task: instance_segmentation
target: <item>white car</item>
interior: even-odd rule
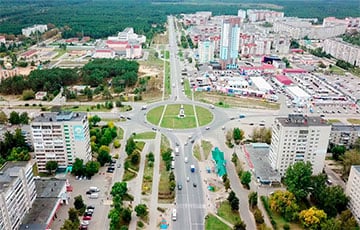
[[[189,176],[188,175],[186,179],[188,183],[190,180]]]
[[[185,157],[184,162],[187,163],[188,163],[188,157]]]

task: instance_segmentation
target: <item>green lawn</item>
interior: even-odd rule
[[[231,230],[231,228],[216,217],[216,216],[209,214],[206,219],[205,222],[205,230]]]
[[[145,132],[136,134],[134,137],[134,139],[155,139],[156,133],[151,131],[147,132]]]
[[[204,140],[202,140],[201,143],[201,147],[203,148],[203,152],[204,154],[205,160],[209,158],[208,157],[210,154],[213,147],[211,143],[211,142]]]
[[[171,90],[170,73],[170,64],[167,60],[165,63],[165,97],[167,97],[171,94]]]
[[[143,176],[142,187],[142,192],[146,194],[151,194],[152,189],[153,167],[150,167],[148,164],[148,159],[146,159],[145,162],[144,172]]]
[[[334,123],[338,123],[342,122],[338,119],[327,119],[327,122],[332,124]]]
[[[102,104],[99,109],[95,104],[94,106],[86,105],[80,105],[78,106],[64,106],[63,105],[62,110],[66,110],[76,112],[107,112],[111,110],[106,108],[105,108]]]
[[[118,136],[116,136],[120,139],[123,139],[124,131],[121,127],[118,127]]]
[[[161,118],[161,116],[163,112],[164,106],[160,106],[158,107],[157,107],[153,109],[152,109],[147,113],[146,117],[149,122],[153,124],[158,125]]]
[[[197,106],[195,107],[198,120],[199,126],[203,126],[210,123],[213,119],[213,115],[209,110],[202,107]]]
[[[352,124],[360,125],[360,119],[354,119],[350,118],[346,120],[348,121],[348,122]]]
[[[231,209],[231,207],[228,201],[223,201],[218,209],[218,215],[226,220],[230,223],[235,224],[241,220],[240,217],[239,212],[233,212]]]
[[[195,116],[187,116],[183,118],[179,118],[178,116],[164,116],[163,118],[160,126],[165,128],[180,129],[194,128],[196,127],[196,123]]]
[[[123,181],[129,181],[136,177],[137,175],[137,174],[131,171],[127,170],[125,170],[124,173],[123,177]]]
[[[121,107],[119,107],[119,111],[122,112],[131,111],[132,109],[133,108],[129,105],[125,105]]]
[[[184,82],[184,87],[185,95],[189,98],[191,98],[191,91],[190,84],[188,79],[185,79]]]
[[[137,141],[135,142],[136,146],[136,147],[139,151],[140,153],[143,149],[145,144],[145,142],[141,141]]]
[[[203,160],[201,158],[200,150],[200,146],[197,144],[195,144],[193,148],[193,154],[195,158],[199,161]]]
[[[332,65],[332,67],[330,69],[331,72],[338,75],[345,75],[345,70],[342,69],[335,65]]]

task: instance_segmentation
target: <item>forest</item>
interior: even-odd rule
[[[46,24],[51,23],[63,29],[63,34],[64,38],[72,37],[81,34],[95,38],[100,38],[115,34],[120,31],[129,26],[134,27],[136,33],[147,35],[147,39],[151,39],[155,33],[163,31],[167,15],[185,13],[192,13],[198,11],[212,11],[214,15],[229,14],[236,15],[239,8],[264,8],[261,1],[251,0],[245,0],[240,2],[233,0],[223,0],[221,5],[212,0],[201,1],[187,0],[180,2],[154,2],[150,0],[136,0],[132,1],[124,0],[51,0],[47,1],[43,0],[2,0],[0,3],[0,33],[15,34],[20,34],[22,28],[36,24]],[[263,4],[282,6],[275,9],[284,11],[286,16],[311,17],[316,17],[320,19],[329,16],[335,16],[341,18],[348,16],[358,16],[358,0],[352,0],[342,1],[334,0],[330,1],[318,0],[295,0],[291,1],[281,0],[268,0]]]

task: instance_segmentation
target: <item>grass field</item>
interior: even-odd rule
[[[100,108],[97,108],[97,106],[81,105],[77,106],[63,106],[62,109],[65,110],[76,112],[107,112],[111,110],[104,107],[105,106],[100,106]]]
[[[240,217],[239,212],[233,212],[231,209],[231,207],[228,201],[223,201],[225,202],[222,202],[218,210],[218,215],[223,218],[229,222],[233,224],[235,224],[241,220]]]
[[[195,144],[193,148],[193,154],[195,158],[199,161],[203,160],[201,159],[200,146],[197,144]]]
[[[145,162],[144,172],[143,176],[142,187],[142,192],[146,194],[151,194],[152,190],[153,167],[150,167],[148,161],[148,159],[146,159]]]
[[[145,142],[141,141],[137,141],[135,142],[136,146],[136,147],[139,151],[140,153],[143,149],[145,144]]]
[[[203,126],[210,123],[213,119],[213,115],[209,110],[202,107],[197,106],[195,107],[198,120],[199,126]]]
[[[231,230],[231,228],[220,220],[217,217],[210,214],[209,214],[206,219],[205,222],[205,230]]]
[[[161,116],[163,112],[164,106],[161,106],[157,107],[151,110],[147,113],[147,120],[151,123],[157,125],[158,125],[161,118]]]
[[[360,119],[352,119],[350,118],[346,120],[348,121],[348,122],[352,124],[360,125]]]
[[[170,64],[167,60],[165,63],[165,90],[164,88],[165,92],[165,97],[167,97],[171,94],[171,90],[170,73]]]
[[[327,122],[333,124],[333,123],[337,123],[342,122],[338,119],[327,119]]]
[[[160,163],[160,175],[158,195],[161,194],[171,194],[171,196],[169,196],[165,199],[161,199],[161,196],[159,196],[159,202],[162,203],[172,203],[174,200],[174,193],[171,193],[170,189],[169,188],[169,171],[166,171],[166,167],[165,163],[161,158]],[[170,143],[166,136],[162,135],[161,138],[161,147],[160,145],[161,152],[163,152],[170,148]]]
[[[345,75],[345,70],[342,69],[335,65],[332,65],[330,69],[331,72],[338,75]]]
[[[191,91],[190,84],[188,79],[185,79],[184,82],[184,89],[185,95],[189,98],[191,98]]]
[[[134,137],[134,139],[154,139],[156,135],[156,133],[151,131],[149,132],[145,132],[136,134]]]
[[[205,160],[207,160],[209,155],[210,155],[211,151],[213,147],[211,143],[211,142],[204,140],[202,140],[201,143],[201,147],[203,148],[203,152],[204,154]]]

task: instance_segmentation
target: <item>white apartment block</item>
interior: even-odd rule
[[[338,59],[343,60],[353,65],[360,66],[360,47],[358,46],[353,45],[349,43],[344,42],[340,39],[326,39],[323,44],[323,51],[327,53]]]
[[[346,195],[350,197],[348,206],[356,220],[360,225],[360,166],[358,165],[352,165],[351,168],[347,184],[346,185]]]
[[[333,124],[331,130],[330,143],[337,145],[346,146],[344,147],[349,148],[353,146],[360,137],[360,125],[349,125],[337,124]]]
[[[265,21],[273,21],[278,18],[283,18],[284,16],[284,12],[280,12],[267,10],[260,10],[248,9],[246,12],[248,18],[250,22]]]
[[[239,9],[238,11],[238,15],[236,15],[242,19],[245,19],[246,17],[246,10],[243,10]]]
[[[132,42],[136,42],[141,44],[146,42],[146,36],[142,35],[139,35],[135,33],[133,28],[129,27],[126,27],[121,33],[120,31],[116,37],[108,37],[108,40],[113,41],[123,41]]]
[[[38,166],[39,172],[46,172],[46,162],[52,160],[58,162],[59,169],[64,170],[73,164],[76,158],[82,159],[85,163],[92,159],[90,143],[89,125],[86,113],[60,112],[58,113],[52,112],[50,113],[43,113],[39,116],[35,117],[31,125],[34,149]]]
[[[313,25],[307,20],[296,18],[283,18],[282,20],[278,20],[274,22],[273,27],[275,32],[280,33],[282,32],[287,34],[291,37],[297,39],[301,39],[306,36],[310,39],[325,39],[338,36],[344,34],[347,28],[347,25],[343,23],[335,23],[319,25]]]
[[[28,37],[33,33],[38,32],[43,33],[48,30],[47,25],[34,25],[34,26],[22,29],[22,34],[26,36],[27,37]]]
[[[36,194],[35,185],[32,170],[33,165],[29,162],[7,162],[0,169],[0,228],[3,230],[9,230],[18,229],[23,220],[24,216],[27,214],[35,200]]]
[[[208,63],[214,60],[214,54],[215,48],[214,41],[207,40],[205,41],[201,41],[198,43],[199,59],[199,63]]]
[[[324,25],[334,23],[343,23],[347,25],[347,30],[359,30],[360,28],[360,17],[355,18],[349,17],[348,17],[344,19],[340,19],[333,17],[328,17],[323,19],[323,23]]]
[[[331,126],[324,120],[320,117],[309,117],[299,114],[289,114],[289,116],[276,118],[272,128],[272,137],[269,155],[269,160],[272,168],[280,173],[281,176],[284,176],[288,167],[293,164],[299,161],[309,162],[312,164],[313,174],[315,175],[322,172],[330,136]]]

